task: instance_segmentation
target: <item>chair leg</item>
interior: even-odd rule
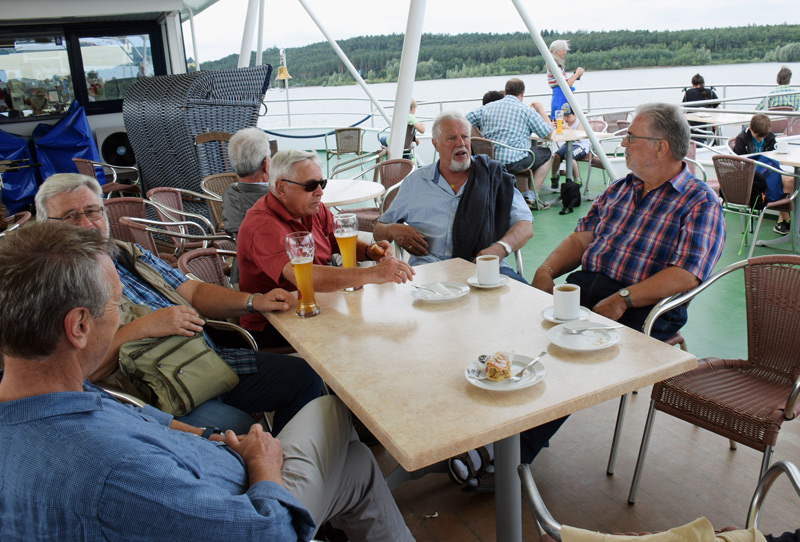
[[[582,195],[587,196],[589,191],[589,187],[591,176],[592,167],[591,165],[591,161],[587,162],[587,168],[586,183],[584,187],[584,191]]]
[[[763,456],[762,461],[760,472],[759,479],[763,478],[767,471],[769,467],[770,462],[773,449],[773,447],[768,445],[765,449]]]
[[[607,475],[613,475],[614,473],[616,459],[619,442],[621,438],[621,432],[628,399],[631,394],[626,394],[620,397],[620,401],[611,448],[607,468]]]
[[[638,491],[640,480],[649,443],[655,414],[654,400],[651,400],[646,423],[643,434],[634,474],[629,492],[628,501],[631,504],[635,504],[636,498]]]
[[[730,439],[729,440],[729,449],[733,451],[737,450],[738,447],[736,442]]]
[[[752,258],[754,249],[757,243],[758,237],[764,214],[763,212],[759,214],[757,223],[755,229],[750,247],[748,254],[748,259]],[[752,217],[751,220],[751,227],[752,225]]]

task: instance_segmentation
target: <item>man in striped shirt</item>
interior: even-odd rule
[[[796,91],[790,85],[792,74],[791,70],[786,66],[782,66],[777,75],[777,80],[778,86],[771,92],[769,96],[765,97],[756,108],[756,110],[762,110],[782,106],[791,106],[796,111],[800,110],[800,94],[781,94],[783,93]]]
[[[664,298],[689,289],[707,279],[721,254],[725,237],[725,228],[720,205],[713,191],[689,172],[683,160],[687,153],[690,134],[688,123],[678,107],[671,104],[653,103],[640,106],[623,142],[626,152],[626,164],[631,173],[613,184],[595,200],[587,215],[580,220],[575,230],[548,257],[535,273],[533,286],[552,293],[555,278],[581,267],[567,277],[567,282],[581,286],[581,304],[598,313],[640,331],[652,305]],[[679,307],[667,313],[656,321],[651,335],[663,340],[677,332],[686,322],[686,307]]]

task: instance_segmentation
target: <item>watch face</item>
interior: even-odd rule
[[[624,297],[630,296],[629,295],[629,290],[627,289],[621,289],[619,292],[620,295]]]

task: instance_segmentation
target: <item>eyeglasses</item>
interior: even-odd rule
[[[304,183],[297,182],[286,179],[280,179],[281,181],[300,186],[302,186],[306,192],[311,192],[315,191],[319,187],[325,190],[328,180],[326,179],[318,180],[314,180],[308,181]]]
[[[664,138],[660,138],[643,136],[639,136],[632,134],[629,131],[626,136],[627,140],[629,144],[633,142],[634,139],[642,139],[658,141],[660,140],[664,140]]]
[[[100,220],[104,214],[104,207],[89,208],[82,212],[73,211],[59,218],[53,217],[48,217],[49,220],[56,220],[66,222],[75,225],[79,225],[84,215],[89,221],[94,222]]]

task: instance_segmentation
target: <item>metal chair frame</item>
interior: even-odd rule
[[[180,256],[185,252],[186,242],[192,242],[201,243],[201,248],[208,248],[209,242],[220,241],[234,241],[228,234],[206,234],[202,228],[196,223],[192,221],[157,221],[136,217],[120,217],[120,225],[125,227],[137,229],[144,231],[150,234],[152,243],[146,242],[149,246],[144,247],[153,252],[152,248],[156,247],[155,241],[152,237],[152,234],[162,235],[171,238],[176,246],[177,246],[175,256]],[[204,233],[200,234],[191,234],[186,231],[191,228],[195,228]],[[138,228],[131,224],[137,224],[144,227]],[[178,228],[177,232],[166,228]]]
[[[102,168],[106,175],[109,171],[112,176],[112,181],[101,186],[103,193],[106,198],[111,197],[111,194],[120,193],[141,194],[141,185],[138,168],[130,166],[118,166],[103,162],[79,158],[72,158],[73,161],[79,173],[91,176],[97,179],[96,168]],[[130,184],[122,183],[118,181],[118,172],[123,173],[134,173],[135,177]]]

